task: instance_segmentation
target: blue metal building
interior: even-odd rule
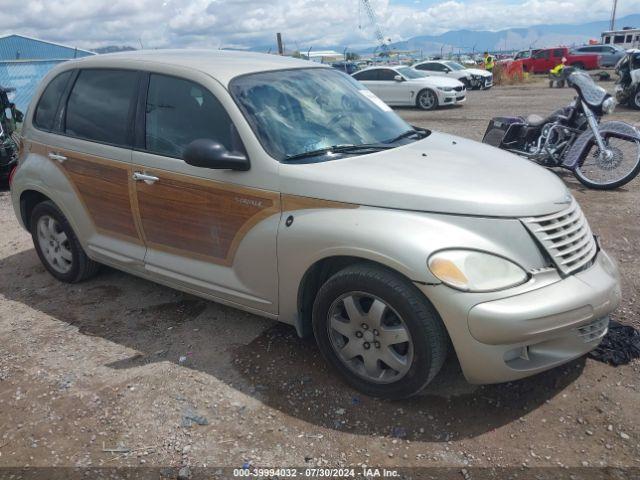
[[[0,37],[0,84],[4,87],[13,87],[16,91],[10,95],[10,99],[16,104],[19,109],[25,112],[40,80],[56,65],[69,59],[78,58],[94,54],[93,52],[24,36],[14,34]]]

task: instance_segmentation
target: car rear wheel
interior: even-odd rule
[[[571,65],[571,66],[577,69],[585,70],[584,69],[585,67],[583,63],[581,62],[576,62]]]
[[[419,93],[416,102],[418,107],[423,110],[435,110],[438,106],[438,99],[436,94],[432,90],[426,89]]]
[[[65,216],[53,202],[45,201],[35,206],[31,215],[30,228],[32,237],[36,251],[41,261],[48,271],[58,280],[69,283],[76,283],[87,279],[95,275],[99,268],[99,264],[90,259],[86,254]]]
[[[382,267],[366,264],[358,264],[344,269],[334,275],[322,286],[315,299],[313,311],[313,330],[321,352],[331,365],[355,388],[371,396],[390,398],[404,398],[418,393],[433,379],[440,369],[447,354],[448,340],[445,328],[438,314],[423,294],[410,282],[398,274]]]

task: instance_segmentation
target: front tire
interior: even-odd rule
[[[429,89],[425,89],[420,92],[417,97],[416,102],[417,107],[423,110],[435,110],[438,106],[438,98],[435,92]]]
[[[65,216],[53,202],[45,201],[35,206],[30,219],[30,230],[36,251],[45,268],[58,280],[68,283],[77,283],[92,277],[98,272],[99,264],[90,259],[84,251],[78,239]]]
[[[631,97],[629,101],[629,105],[633,108],[639,110],[640,110],[640,86],[639,86]]]
[[[590,148],[586,149],[579,163],[574,172],[576,177],[581,183],[589,188],[601,190],[609,190],[623,186],[635,178],[640,172],[640,141],[632,141],[614,134],[609,134],[603,139],[612,152],[611,158],[604,158],[600,156],[600,151],[594,140]]]
[[[327,361],[355,388],[368,395],[393,399],[409,397],[419,392],[432,380],[442,367],[447,354],[448,340],[446,330],[436,310],[417,287],[400,275],[382,267],[363,263],[348,267],[335,274],[320,288],[313,306],[313,330],[321,352]]]

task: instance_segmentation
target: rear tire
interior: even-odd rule
[[[68,283],[77,283],[88,279],[96,275],[99,269],[100,265],[92,260],[87,256],[67,219],[57,206],[52,201],[45,201],[35,206],[30,219],[30,230],[36,251],[43,265],[56,279]]]
[[[425,89],[420,92],[416,98],[416,103],[417,107],[421,109],[426,111],[435,110],[438,106],[438,99],[437,94],[433,91],[429,89]]]
[[[335,274],[320,288],[314,303],[312,320],[315,337],[323,356],[345,379],[350,385],[368,395],[393,399],[409,397],[419,392],[432,380],[442,367],[448,351],[448,337],[442,321],[433,306],[417,287],[397,273],[380,266],[363,263],[348,267]]]
[[[572,64],[571,65],[571,66],[577,69],[583,70],[585,69],[585,65],[581,62],[576,62]]]

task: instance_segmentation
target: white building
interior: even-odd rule
[[[602,38],[602,44],[610,44],[618,46],[625,49],[629,48],[640,47],[640,28],[625,28],[621,30],[609,31],[603,32],[601,36]]]

